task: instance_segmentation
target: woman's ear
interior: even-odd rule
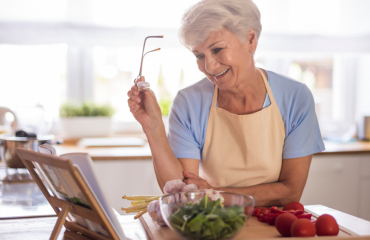
[[[250,47],[249,51],[252,52],[254,52],[257,46],[257,40],[255,31],[252,27],[248,33],[247,40],[250,46],[248,47]]]
[[[254,41],[255,37],[255,35],[254,31],[251,31],[248,35],[248,39],[250,44],[252,45]]]

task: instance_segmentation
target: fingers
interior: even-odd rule
[[[131,92],[133,95],[138,96],[140,92],[138,89],[138,87],[136,85],[136,84],[132,86],[130,91],[127,93]]]
[[[197,185],[198,189],[210,189],[212,188],[208,183],[207,181],[201,179],[189,178],[190,179],[186,179],[183,181],[186,185],[190,184],[194,184]]]
[[[145,77],[143,76],[140,77],[142,78],[139,78],[137,82],[145,82]]]
[[[138,96],[140,93],[139,89],[138,91],[137,83],[140,82],[145,82],[145,77],[143,76],[139,78],[134,80],[135,84],[131,87],[131,91],[133,95]]]
[[[135,79],[134,83],[135,81],[135,85],[137,82],[145,82],[145,78],[146,77],[142,76],[139,78]]]
[[[127,92],[127,96],[130,97],[128,98],[135,102],[139,104],[141,101],[141,97],[139,95],[137,90],[130,90],[130,91]],[[135,95],[135,91],[138,93],[136,94]]]
[[[190,172],[188,172],[184,170],[183,173],[184,177],[186,178],[190,178],[203,179],[198,176]]]
[[[144,91],[141,91],[141,93],[143,93],[146,99],[150,99],[151,100],[153,99],[157,101],[156,98],[155,94],[154,93],[151,89]]]
[[[198,185],[199,184],[199,180],[195,179],[194,179],[188,178],[190,179],[186,179],[182,181],[187,185],[190,184],[194,184]]]
[[[142,102],[141,101],[141,97],[139,96],[140,92],[137,87],[136,84],[132,86],[130,91],[127,92],[127,96],[134,101],[138,103]]]
[[[127,100],[128,104],[129,107],[131,112],[132,112],[137,109],[140,108],[140,104],[139,104],[131,99],[130,98]]]
[[[196,175],[190,172],[184,171],[183,170],[183,174],[185,178],[183,181],[186,185],[190,184],[194,184],[197,185],[198,189],[211,189],[213,188],[207,181]]]

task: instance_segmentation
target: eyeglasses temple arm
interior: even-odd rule
[[[143,46],[141,61],[139,75],[139,77],[141,77],[142,69],[144,54],[145,47],[146,41],[148,38],[163,38],[163,35],[158,35],[160,36],[149,36],[145,38]]]
[[[143,64],[143,60],[146,54],[147,54],[151,52],[158,51],[162,48],[159,48],[146,52],[142,58],[142,63],[140,68],[139,79],[141,77]]]

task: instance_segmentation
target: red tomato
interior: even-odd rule
[[[253,216],[258,216],[260,213],[262,209],[268,209],[265,207],[255,207],[253,211]],[[247,214],[246,212],[245,214]]]
[[[271,209],[267,208],[261,209],[261,212],[259,213],[266,215],[266,214],[270,214],[271,213]]]
[[[288,204],[284,206],[283,211],[296,210],[304,210],[304,206],[299,202],[292,202],[288,203]]]
[[[256,207],[255,206],[254,211],[265,209],[268,209],[265,207]]]
[[[303,218],[302,218],[293,222],[293,223],[291,226],[291,236],[294,237],[311,237],[315,236],[316,232],[316,230],[315,226],[310,220]]]
[[[317,219],[317,220],[315,224],[318,237],[319,236],[337,236],[339,232],[339,227],[335,219],[335,218],[330,215],[326,214],[322,215]]]
[[[277,217],[275,221],[275,225],[277,230],[281,235],[285,237],[290,237],[291,235],[291,231],[290,233],[292,223],[298,219],[294,214],[290,213],[283,213]]]

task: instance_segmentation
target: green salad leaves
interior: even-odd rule
[[[179,207],[177,211],[169,216],[169,221],[172,227],[174,228],[183,235],[195,239],[203,240],[214,239],[223,239],[231,237],[239,231],[244,226],[248,216],[244,212],[244,208],[240,206],[236,205],[228,207],[224,207],[220,198],[216,201],[210,201],[207,195],[197,204],[190,203],[184,206]]]

